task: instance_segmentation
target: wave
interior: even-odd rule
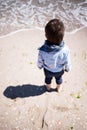
[[[1,0],[0,3],[0,36],[7,35],[7,34],[18,30],[25,29],[29,29],[38,27],[39,29],[43,29],[46,23],[51,19],[55,18],[59,18],[64,22],[66,30],[66,32],[70,33],[75,32],[79,29],[84,27],[87,26],[87,0],[81,0],[77,1],[73,0],[54,0],[50,2],[50,0],[36,0],[38,1],[32,0],[16,0],[18,1],[12,0]]]

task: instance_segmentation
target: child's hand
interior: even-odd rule
[[[69,71],[65,69],[64,71],[67,72]]]
[[[44,67],[39,67],[37,68],[42,69]]]

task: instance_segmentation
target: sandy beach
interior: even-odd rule
[[[87,130],[87,103],[86,105],[87,97],[87,27],[73,34],[69,35],[70,34],[65,34],[64,41],[69,47],[71,52],[71,56],[72,68],[70,72],[64,74],[63,79],[63,89],[61,93],[58,93],[54,90],[56,86],[54,78],[52,85],[52,92],[47,92],[44,86],[44,77],[43,70],[39,70],[37,67],[37,63],[38,47],[42,45],[45,39],[43,30],[34,29],[18,32],[12,35],[6,37],[0,38],[0,130]]]

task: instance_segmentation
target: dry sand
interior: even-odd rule
[[[42,45],[45,39],[44,34],[44,32],[40,30],[29,30],[16,33],[7,37],[1,38],[0,41],[0,130],[73,130],[87,130],[87,103],[86,105],[87,99],[87,62],[87,28],[84,28],[76,33],[71,35],[66,34],[64,39],[65,41],[68,45],[71,51],[72,70],[68,73],[65,73],[63,77],[63,91],[60,93],[54,92],[56,91],[50,92],[46,92],[44,85],[43,87],[44,81],[44,79],[43,70],[39,70],[37,67],[37,63],[38,47]],[[52,88],[55,88],[55,82],[53,79]]]

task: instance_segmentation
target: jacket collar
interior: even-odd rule
[[[64,42],[63,40],[60,44],[61,45],[55,45],[47,40],[46,40],[44,44],[45,45],[43,45],[38,49],[45,52],[56,52],[62,49],[63,48],[65,43]]]

